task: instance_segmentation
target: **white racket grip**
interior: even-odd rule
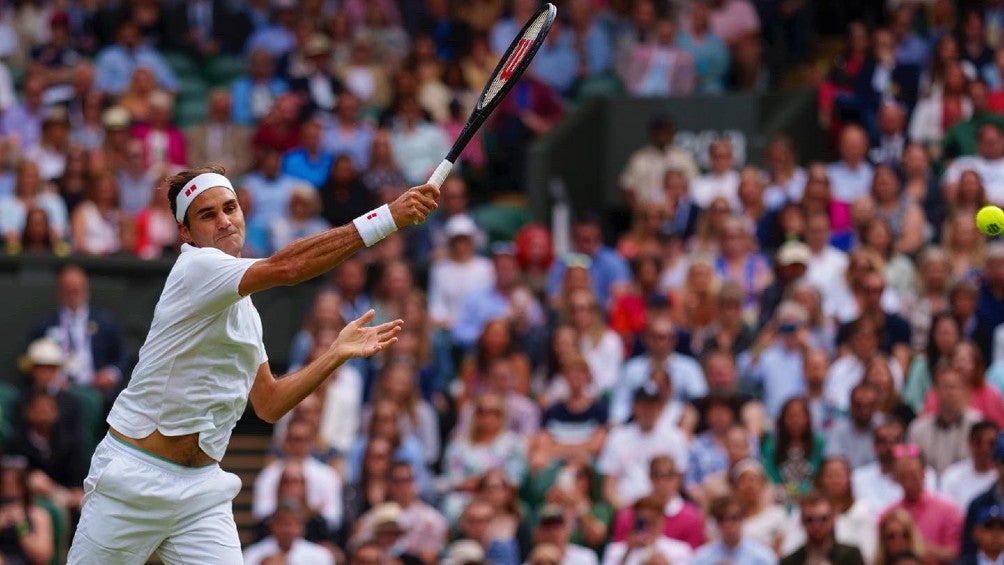
[[[438,190],[452,170],[454,164],[448,160],[444,159],[437,167],[429,179],[428,183],[434,185]]]

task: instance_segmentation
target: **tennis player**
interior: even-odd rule
[[[273,423],[321,384],[340,365],[353,357],[370,356],[394,343],[403,323],[400,319],[369,328],[373,310],[348,323],[325,354],[303,368],[278,380],[271,373],[263,344],[261,319],[249,295],[278,286],[298,284],[326,272],[361,248],[375,244],[399,227],[421,222],[437,207],[438,189],[430,184],[412,188],[388,205],[381,206],[348,224],[295,242],[265,260],[240,258],[245,238],[245,220],[232,185],[221,166],[188,170],[168,179],[168,196],[184,244],[164,287],[130,383],[116,401],[107,420],[111,429],[96,449],[85,484],[82,514],[69,554],[69,563],[85,565],[143,564],[155,551],[166,564],[241,564],[241,548],[232,512],[232,500],[241,488],[240,478],[219,468],[233,429],[249,399],[258,417]]]

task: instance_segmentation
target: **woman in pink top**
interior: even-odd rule
[[[971,341],[966,340],[958,343],[953,349],[948,362],[965,377],[970,387],[970,397],[969,406],[979,411],[985,418],[994,422],[1000,426],[1004,426],[1004,399],[995,387],[985,381],[985,366],[980,352],[977,346]],[[937,399],[932,389],[926,396],[922,412],[929,415],[937,412]]]

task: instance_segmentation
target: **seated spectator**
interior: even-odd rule
[[[371,124],[361,119],[361,102],[358,96],[347,90],[338,96],[334,114],[326,123],[322,136],[322,149],[331,155],[349,154],[357,171],[366,171],[371,165],[371,154],[376,133]],[[398,183],[390,183],[404,185],[403,179]]]
[[[268,114],[277,98],[289,89],[287,82],[275,74],[273,58],[268,51],[262,48],[252,50],[248,60],[248,73],[237,78],[231,85],[231,94],[233,99],[232,118],[235,123],[241,126],[252,126]]]
[[[968,87],[968,98],[971,102],[972,110],[971,114],[968,118],[958,122],[946,131],[942,144],[944,156],[949,159],[954,159],[963,156],[975,154],[978,129],[984,123],[996,123],[1004,127],[1004,121],[999,114],[1001,108],[991,108],[991,95],[988,85],[983,79],[978,78],[969,82]],[[1000,103],[999,95],[994,97],[994,103]]]
[[[603,565],[608,565],[629,563],[639,565],[656,556],[660,556],[668,562],[689,562],[693,557],[693,551],[687,544],[667,537],[662,533],[664,518],[662,504],[653,496],[647,496],[634,503],[635,525],[626,540],[610,543],[604,553]]]
[[[628,64],[619,69],[628,92],[635,96],[688,96],[694,91],[696,79],[694,60],[690,53],[679,48],[676,42],[676,24],[671,19],[661,19],[656,23],[654,32],[649,41],[638,43],[631,51]]]
[[[997,388],[986,381],[986,368],[980,350],[974,342],[965,340],[956,344],[948,359],[949,365],[961,373],[967,390],[968,406],[981,414],[983,418],[994,422],[999,426],[1004,425],[1004,399]],[[935,390],[930,390],[927,395],[922,410],[922,414],[933,414],[938,412],[938,399]]]
[[[381,44],[376,44],[358,36],[348,41],[346,58],[335,69],[336,75],[346,87],[343,93],[349,93],[357,97],[364,106],[370,108],[386,108],[391,102],[393,91],[386,59],[379,58],[379,50],[388,46]]]
[[[253,212],[246,213],[247,223],[263,223],[268,226],[272,221],[284,216],[289,207],[289,203],[293,190],[297,183],[296,179],[282,172],[281,168],[282,158],[282,152],[271,148],[266,147],[257,152],[256,162],[253,170],[241,180],[241,188],[249,192],[255,204]]]
[[[756,316],[757,299],[773,281],[772,269],[766,258],[755,251],[755,242],[738,217],[734,216],[725,220],[721,233],[720,251],[715,260],[715,269],[722,281],[739,283],[744,291],[744,312],[749,319]]]
[[[458,404],[462,410],[468,403],[486,390],[494,390],[503,392],[508,409],[514,410],[505,426],[528,439],[539,427],[539,411],[529,399],[531,362],[528,357],[515,342],[510,324],[505,319],[496,319],[487,324],[473,351],[464,358],[460,367],[458,381],[454,381],[454,393],[459,389]]]
[[[777,308],[776,319],[770,323],[766,331],[762,331],[753,347],[739,356],[738,365],[743,382],[762,390],[762,396],[768,417],[774,418],[779,414],[784,403],[805,392],[806,386],[803,368],[806,349],[811,346],[809,333],[806,327],[809,315],[802,306],[792,301],[786,301]]]
[[[399,164],[407,182],[413,185],[421,184],[427,180],[429,175],[449,149],[445,134],[436,126],[423,117],[423,111],[418,101],[413,96],[399,101],[392,127],[391,146],[395,159]]]
[[[701,503],[709,502],[701,486],[710,476],[726,472],[729,467],[729,457],[726,445],[727,437],[732,429],[738,425],[737,405],[739,398],[715,388],[700,404],[703,419],[707,429],[696,436],[689,448],[689,461],[685,483],[688,496]],[[755,454],[759,451],[752,441],[749,452]]]
[[[29,160],[23,160],[18,167],[16,184],[12,195],[0,197],[0,229],[7,245],[19,246],[20,236],[24,229],[28,210],[35,207],[45,210],[51,226],[53,240],[62,241],[69,233],[67,208],[59,195],[47,190],[40,179],[37,165]]]
[[[150,95],[150,114],[147,122],[134,125],[131,130],[131,135],[143,143],[146,167],[152,167],[161,166],[167,164],[179,166],[187,165],[187,150],[183,132],[170,122],[173,108],[173,102],[170,96],[162,92],[156,92]]]
[[[701,483],[686,486],[688,497],[706,511],[714,498],[729,494],[731,490],[731,483],[730,472],[735,465],[746,459],[759,459],[759,450],[757,436],[741,425],[734,425],[726,433],[724,440],[724,447],[727,466],[720,471],[706,475]]]
[[[703,3],[696,3],[691,6],[686,19],[689,25],[679,33],[677,43],[682,49],[691,55],[694,61],[697,78],[694,94],[721,94],[725,92],[725,80],[729,66],[729,50],[722,40],[711,28],[711,8]]]
[[[880,339],[877,324],[872,317],[858,319],[846,326],[846,333],[849,337],[846,351],[831,364],[826,377],[825,393],[826,400],[841,411],[846,411],[849,407],[851,389],[863,380],[867,367],[876,359],[881,359],[889,365],[889,369],[898,385],[903,381],[900,365],[893,359],[886,360],[879,352]]]
[[[801,396],[787,400],[781,410],[774,427],[774,432],[764,440],[763,451],[763,460],[767,475],[773,484],[781,487],[786,495],[793,498],[807,493],[810,489],[823,457],[825,441],[823,437],[814,433],[807,402]]]
[[[388,491],[390,499],[402,508],[401,521],[405,526],[405,533],[398,543],[408,553],[418,556],[428,563],[433,563],[445,547],[448,530],[448,525],[444,516],[436,509],[420,499],[414,473],[407,463],[400,461],[391,464],[388,477]]]
[[[269,564],[277,556],[288,562],[307,563],[322,565],[329,564],[333,565],[335,561],[332,554],[322,546],[304,539],[305,524],[304,509],[297,500],[282,500],[271,515],[269,522],[270,536],[244,549],[244,563],[250,565]]]
[[[681,488],[684,476],[678,471],[672,457],[660,455],[653,458],[649,465],[649,478],[652,485],[651,496],[658,500],[663,511],[664,519],[662,532],[666,537],[685,542],[695,551],[705,542],[704,527],[701,511],[692,504],[681,497]],[[615,542],[627,540],[637,519],[633,507],[628,506],[617,511],[613,524],[611,540]]]
[[[925,465],[920,446],[913,444],[903,444],[895,448],[894,476],[903,490],[903,499],[886,509],[883,514],[902,508],[908,512],[915,522],[926,543],[926,556],[941,562],[950,562],[958,556],[962,543],[962,529],[964,518],[961,510],[951,501],[926,489],[924,483]]]
[[[447,446],[442,465],[446,481],[450,491],[443,503],[444,512],[449,516],[458,516],[458,511],[474,491],[482,474],[494,468],[502,468],[511,482],[520,484],[526,472],[526,459],[524,442],[520,437],[506,429],[506,406],[503,396],[497,392],[490,391],[478,396],[475,401],[474,416],[468,431],[453,438]]]
[[[53,107],[46,111],[41,126],[41,136],[36,145],[27,148],[24,156],[37,164],[42,181],[52,181],[62,176],[65,170],[67,159],[67,154],[70,149],[70,124],[69,115],[63,107]]]
[[[952,352],[963,336],[960,325],[953,312],[946,310],[935,314],[932,318],[926,348],[922,353],[916,354],[911,363],[909,373],[903,388],[903,394],[904,398],[914,410],[920,410],[923,406],[931,389],[932,381],[931,376],[935,369],[944,364],[948,364]]]
[[[43,104],[43,97],[45,85],[43,77],[38,73],[26,75],[21,91],[21,101],[16,104],[5,109],[0,120],[0,132],[5,137],[12,139],[14,144],[20,151],[24,151],[36,145],[41,137],[42,122],[46,114],[46,108]]]
[[[16,244],[11,243],[6,246],[7,253],[12,254],[22,253],[26,255],[49,255],[64,256],[69,254],[69,246],[64,242],[53,238],[52,228],[49,222],[47,213],[41,208],[34,207],[27,211],[25,225],[19,240]]]
[[[322,215],[331,225],[340,226],[352,221],[357,217],[365,213],[373,204],[381,199],[385,193],[371,191],[367,188],[355,167],[350,156],[345,153],[335,158],[332,167],[327,183],[320,189],[322,201]]]
[[[702,397],[707,394],[707,384],[700,366],[693,358],[675,351],[678,338],[673,324],[668,317],[653,317],[647,321],[644,337],[646,352],[625,362],[623,377],[615,385],[611,399],[610,418],[613,423],[624,423],[630,414],[631,400],[636,390],[649,383],[653,367],[663,367],[668,374],[672,375],[674,397],[680,400],[688,400]]]
[[[252,138],[252,144],[256,149],[269,148],[283,153],[293,149],[300,144],[300,126],[299,121],[301,110],[301,100],[295,93],[287,92],[278,96],[266,115],[258,122],[258,126]]]
[[[907,131],[906,112],[902,105],[895,101],[886,101],[879,106],[877,114],[877,136],[873,136],[873,145],[869,152],[869,160],[878,165],[887,165],[898,169],[902,162],[907,142]]]
[[[882,509],[901,499],[903,495],[902,488],[895,480],[893,474],[895,459],[893,455],[894,447],[904,442],[904,426],[899,420],[888,420],[875,427],[873,444],[876,457],[876,461],[853,470],[851,475],[852,489],[858,499],[862,500],[872,509]],[[925,487],[931,491],[936,490],[937,474],[929,465],[925,471]]]
[[[85,199],[75,208],[70,220],[72,248],[76,254],[103,256],[116,254],[129,244],[127,238],[131,230],[128,221],[118,204],[119,194],[115,178],[107,173],[91,178],[85,193]]]
[[[390,440],[394,460],[403,460],[411,465],[422,493],[430,492],[431,485],[424,459],[424,452],[420,440],[412,434],[405,433],[399,424],[399,406],[391,399],[378,398],[372,402],[371,413],[366,429],[366,434],[356,437],[347,454],[347,463],[346,474],[350,482],[355,483],[360,481],[363,473],[362,460],[369,442],[376,438],[385,438]]]
[[[936,159],[941,153],[941,142],[951,127],[970,118],[973,112],[973,105],[967,94],[968,90],[968,81],[961,63],[953,62],[947,65],[943,72],[943,87],[939,90],[932,90],[928,95],[921,98],[914,109],[909,126],[909,135],[912,141],[921,143],[928,147],[928,152]]]
[[[251,129],[233,119],[233,96],[229,90],[217,89],[209,93],[206,120],[191,126],[185,130],[187,154],[187,161],[193,165],[199,166],[204,163],[219,163],[225,167],[230,176],[241,177],[251,170],[253,155],[249,149],[251,145]]]
[[[302,73],[289,73],[293,76],[290,83],[291,90],[306,101],[305,111],[309,113],[318,112],[330,113],[334,110],[337,98],[344,88],[340,81],[332,76],[328,68],[330,64],[332,49],[330,40],[324,34],[316,33],[308,37],[297,55],[302,55]]]
[[[656,388],[649,383],[633,392],[633,421],[612,428],[596,463],[597,470],[604,475],[603,492],[605,499],[615,508],[628,505],[651,492],[652,486],[648,480],[648,470],[651,460],[658,455],[667,455],[673,459],[679,472],[685,472],[687,467],[686,439],[680,429],[657,426],[661,406]]]
[[[707,174],[693,180],[690,191],[691,195],[698,206],[707,209],[716,198],[724,198],[733,211],[738,211],[740,207],[738,191],[740,177],[734,157],[734,149],[731,141],[726,138],[718,138],[708,146],[708,157],[711,165]]]
[[[289,461],[283,466],[277,488],[276,500],[280,501],[280,505],[299,504],[303,514],[303,537],[308,541],[320,544],[330,543],[331,535],[325,518],[318,513],[317,509],[311,508],[307,500],[306,476],[302,462],[297,461]],[[256,538],[259,541],[268,537],[272,521],[272,515],[259,522],[255,529]]]
[[[727,496],[719,496],[712,501],[710,511],[718,537],[697,549],[693,562],[694,565],[717,565],[723,561],[756,565],[772,565],[777,563],[777,557],[772,549],[748,538],[743,531],[744,512],[741,503],[737,499]]]
[[[567,24],[560,19],[556,19],[544,42],[532,62],[531,67],[535,74],[559,94],[566,96],[571,94],[579,78],[580,67],[584,62],[576,50],[574,34],[567,28]]]
[[[567,516],[565,509],[557,505],[547,505],[541,511],[539,521],[534,534],[534,548],[530,553],[528,560],[531,564],[544,562],[544,554],[548,553],[547,557],[555,565],[599,565],[596,553],[591,549],[570,541],[571,530],[569,523],[575,524],[575,519]]]
[[[946,194],[953,194],[957,191],[962,173],[967,170],[973,170],[979,174],[986,192],[987,200],[992,203],[1004,203],[1004,163],[1001,159],[1004,155],[1004,128],[992,123],[986,123],[981,126],[978,131],[976,155],[964,156],[954,160],[945,171],[942,179],[943,189]]]
[[[800,519],[806,533],[806,544],[780,561],[782,565],[802,564],[808,560],[810,555],[823,555],[825,559],[832,563],[865,564],[858,546],[845,545],[837,541],[835,534],[835,511],[829,499],[818,493],[810,493],[800,500]]]
[[[125,161],[122,167],[115,170],[114,175],[115,182],[118,192],[118,202],[123,212],[130,218],[135,218],[139,212],[150,204],[155,194],[160,181],[169,174],[170,168],[160,165],[148,166],[145,162],[143,141],[137,139],[129,139],[125,148]],[[81,176],[82,183],[90,182],[89,176]],[[166,190],[161,191],[160,197],[167,201]],[[80,194],[82,199],[86,190],[86,185]]]
[[[519,565],[519,547],[517,541],[511,537],[506,537],[491,530],[491,525],[495,517],[495,512],[491,504],[484,500],[475,498],[466,505],[458,522],[458,527],[462,538],[475,541],[480,547],[484,559],[496,565]],[[458,560],[457,563],[467,563],[469,560]],[[447,554],[453,554],[453,547]]]
[[[601,479],[586,460],[580,457],[573,457],[561,465],[556,465],[538,472],[532,468],[522,489],[523,499],[530,507],[531,519],[541,523],[547,521],[548,513],[556,508],[562,511],[571,542],[595,551],[601,550],[608,538],[609,525],[613,516],[613,508],[602,499],[598,487]]]
[[[926,459],[937,472],[941,473],[949,466],[969,456],[967,440],[971,426],[981,419],[979,413],[966,405],[969,388],[960,371],[950,366],[944,366],[936,370],[934,377],[934,393],[937,397],[937,412],[920,416],[913,421],[908,430],[907,441],[918,446],[923,452]]]
[[[852,203],[862,196],[866,195],[871,184],[873,171],[872,167],[866,160],[869,145],[867,134],[864,129],[856,125],[848,125],[841,131],[838,146],[839,160],[829,165],[827,171],[832,187],[833,200],[849,204]]]
[[[31,340],[45,336],[55,339],[72,362],[67,364],[64,370],[72,383],[86,387],[93,387],[105,394],[106,399],[116,392],[121,383],[126,354],[124,339],[114,316],[109,312],[90,304],[90,286],[87,274],[80,266],[70,264],[61,268],[57,276],[56,297],[58,304],[56,311],[43,318],[30,334]]]
[[[348,561],[348,565],[367,565],[385,562],[389,556],[387,551],[375,540],[365,540],[350,551]]]
[[[879,544],[873,563],[899,564],[908,565],[914,563],[919,564],[923,562],[921,558],[927,555],[925,541],[910,513],[903,509],[896,509],[881,516],[878,522],[878,534]],[[912,556],[913,562],[903,558],[903,556]]]
[[[291,190],[288,213],[281,217],[276,218],[269,224],[270,253],[274,253],[297,240],[321,233],[332,227],[320,214],[322,207],[321,200],[317,190],[305,184],[298,184]]]
[[[876,391],[876,419],[883,420],[891,418],[897,419],[907,427],[912,423],[916,415],[912,408],[903,401],[896,390],[894,378],[887,362],[881,358],[876,358],[868,365],[861,384],[866,384]]]
[[[834,509],[835,517],[835,537],[838,542],[858,548],[863,556],[873,556],[876,547],[875,510],[864,500],[855,497],[851,480],[852,470],[846,459],[838,456],[825,459],[816,478],[815,487],[821,495],[828,499]],[[796,545],[802,541],[798,536],[792,535],[785,540],[788,546]]]
[[[787,515],[783,507],[775,502],[764,466],[754,459],[744,459],[733,465],[729,472],[729,476],[732,496],[740,502],[744,514],[742,528],[744,538],[750,539],[773,549],[777,554],[783,546],[787,532]]]
[[[861,383],[852,389],[849,413],[847,417],[838,419],[827,432],[825,453],[827,457],[838,456],[845,457],[852,468],[857,468],[875,461],[875,456],[872,441],[875,426],[877,422],[877,393],[869,384]]]
[[[373,508],[390,500],[390,487],[389,472],[394,459],[394,447],[390,439],[377,436],[367,441],[361,457],[360,469],[355,481],[348,481],[343,491],[343,503],[344,513],[343,526],[336,537],[342,545],[348,542],[360,517]],[[413,476],[419,475],[412,469]]]
[[[691,335],[690,347],[697,357],[706,360],[707,356],[717,352],[729,358],[734,370],[734,358],[751,347],[755,340],[755,331],[752,325],[747,322],[743,314],[744,291],[738,283],[726,283],[721,286],[715,299],[716,303],[717,317],[715,321]]]
[[[625,168],[620,174],[619,181],[620,187],[631,210],[637,210],[649,204],[664,204],[664,187],[669,184],[670,171],[676,171],[681,174],[684,187],[699,174],[697,165],[689,151],[672,143],[675,135],[675,124],[666,116],[654,116],[649,123],[649,137],[647,145],[634,151],[628,160]],[[685,188],[681,193],[686,194]]]
[[[315,116],[305,122],[301,127],[301,146],[288,152],[283,156],[282,165],[283,174],[305,181],[311,185],[318,190],[326,184],[334,161],[334,155],[322,149],[322,138],[323,124],[320,117]]]
[[[561,377],[567,387],[567,397],[553,404],[544,411],[541,420],[541,430],[533,437],[529,447],[529,460],[532,467],[539,468],[549,466],[553,462],[584,454],[592,458],[597,456],[605,443],[608,417],[606,405],[593,392],[589,366],[583,358],[568,356],[561,361]]]
[[[156,92],[164,92],[157,88],[157,83],[151,68],[147,67],[138,67],[133,73],[126,91],[117,99],[116,103],[127,111],[134,122],[144,123],[150,119],[150,111],[151,95]]]
[[[0,557],[7,563],[47,563],[53,558],[56,541],[52,519],[44,507],[35,502],[33,495],[29,490],[27,462],[21,457],[13,456],[4,456],[0,461],[0,497],[3,497],[4,504],[0,506]]]
[[[1000,559],[1004,549],[1004,510],[999,506],[993,506],[983,510],[977,519],[973,531],[973,536],[978,552],[963,555],[958,562],[965,565],[992,562]]]
[[[993,487],[999,477],[994,458],[994,451],[999,433],[999,428],[995,423],[984,420],[973,425],[970,429],[968,440],[970,456],[946,468],[940,478],[940,492],[955,503],[961,509],[968,509],[972,500]]]
[[[910,195],[904,193],[896,170],[888,165],[879,165],[875,169],[871,186],[871,196],[874,202],[876,218],[880,223],[875,220],[865,226],[862,237],[864,245],[877,251],[887,264],[885,273],[891,284],[897,291],[901,299],[915,289],[913,262],[907,256],[917,254],[930,237],[932,231],[928,225],[920,202],[915,201]],[[876,226],[882,226],[886,230],[878,234],[870,233],[876,231]]]
[[[311,457],[310,451],[314,437],[309,424],[303,421],[293,421],[288,425],[283,443],[284,457],[274,461],[265,467],[257,476],[254,483],[254,498],[252,512],[255,517],[260,520],[273,514],[279,506],[280,501],[276,498],[279,491],[278,487],[285,465],[289,462],[296,462],[302,465],[305,481],[307,504],[324,518],[329,532],[335,531],[342,522],[343,512],[341,495],[342,481],[335,470]]]
[[[904,297],[902,311],[911,325],[912,348],[915,352],[924,350],[928,347],[932,322],[936,315],[947,308],[949,292],[952,282],[952,260],[942,247],[929,245],[917,256],[917,271],[919,275],[916,287]],[[910,371],[916,361],[915,357],[911,360]],[[910,372],[908,371],[905,385],[909,383]]]
[[[858,319],[869,318],[875,326],[877,334],[879,351],[890,357],[898,384],[902,385],[902,375],[909,366],[911,354],[910,348],[911,336],[909,322],[893,310],[885,308],[885,300],[883,296],[889,289],[883,270],[877,269],[872,271],[858,274],[852,282],[852,288],[858,308]],[[850,322],[843,325],[837,334],[838,346],[848,341],[848,333]],[[858,355],[863,360],[868,351],[864,347]],[[847,397],[842,397],[841,407],[846,407]],[[878,261],[884,261],[879,256]]]
[[[138,67],[147,67],[151,69],[158,85],[167,91],[174,92],[179,88],[178,78],[157,50],[145,43],[138,23],[132,20],[123,20],[118,28],[115,43],[104,48],[97,55],[95,62],[95,86],[98,91],[113,95],[120,95],[126,90],[131,77]]]
[[[422,445],[425,463],[433,466],[440,457],[440,431],[436,413],[430,405],[421,397],[415,365],[409,359],[391,359],[381,369],[372,397],[384,401],[395,402],[398,412],[398,424],[403,433],[418,438]],[[367,407],[363,412],[363,422],[368,422],[371,416],[371,408]]]

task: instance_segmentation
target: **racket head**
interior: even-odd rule
[[[546,38],[558,12],[553,4],[545,3],[537,13],[527,21],[500,59],[477,100],[473,111],[465,127],[451,149],[447,157],[447,161],[454,162],[475,132],[521,78]]]

